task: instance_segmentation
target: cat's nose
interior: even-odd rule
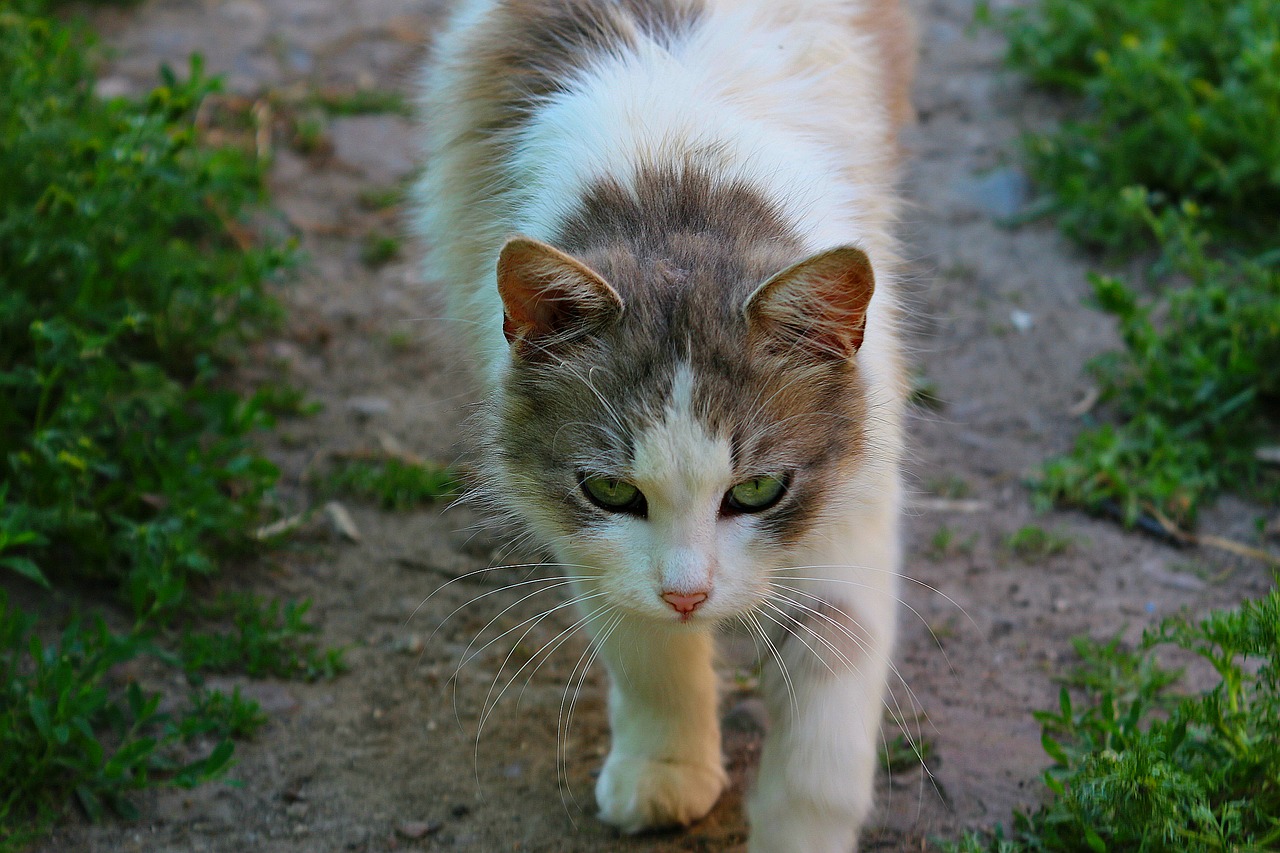
[[[696,592],[691,594],[672,591],[662,593],[662,597],[674,610],[683,615],[688,615],[698,608],[708,597],[706,592]]]

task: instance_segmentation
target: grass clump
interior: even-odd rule
[[[187,630],[182,633],[181,652],[184,667],[192,674],[211,672],[240,672],[257,677],[299,678],[310,681],[332,677],[344,669],[341,650],[322,648],[311,637],[318,629],[306,620],[311,602],[288,602],[268,601],[252,595],[228,595],[201,609],[204,619],[233,623],[232,631]]]
[[[1075,543],[1070,536],[1057,532],[1047,530],[1037,525],[1024,525],[1004,539],[1003,545],[1008,551],[1024,562],[1035,562],[1067,553],[1072,549]]]
[[[129,816],[128,792],[156,784],[192,785],[217,776],[230,767],[231,736],[251,733],[263,719],[255,702],[200,688],[199,674],[220,667],[184,647],[179,634],[193,584],[212,576],[224,559],[247,553],[278,471],[250,443],[288,396],[273,388],[245,394],[232,387],[231,368],[243,343],[272,325],[280,311],[266,284],[287,267],[289,247],[256,240],[246,222],[263,199],[261,165],[243,151],[201,145],[195,119],[201,101],[217,87],[194,58],[185,79],[165,69],[158,86],[142,100],[95,98],[93,40],[83,28],[55,16],[44,0],[16,0],[0,9],[0,319],[0,578],[7,586],[25,579],[58,592],[36,600],[41,617],[22,612],[0,589],[0,835],[0,850],[22,844],[74,802],[94,819],[108,811]],[[243,656],[301,654],[309,675],[314,650],[303,640],[305,606],[247,601],[233,618],[269,626],[236,646]],[[147,666],[177,667],[189,673],[189,696],[164,703],[138,683]],[[45,615],[72,608],[86,589],[111,591],[123,606],[110,608],[112,629],[103,618]]]
[[[362,263],[371,268],[379,268],[398,258],[401,251],[401,240],[395,236],[374,231],[366,235],[362,241],[360,252],[360,256]]]
[[[74,618],[53,642],[44,643],[35,635],[36,619],[10,606],[7,595],[0,589],[0,723],[0,777],[7,781],[0,795],[0,849],[10,849],[37,836],[40,825],[73,798],[90,818],[99,819],[107,809],[127,817],[136,815],[126,794],[158,783],[188,787],[218,776],[229,767],[233,744],[221,737],[213,751],[193,759],[180,747],[197,735],[247,733],[256,728],[260,714],[242,701],[209,692],[203,696],[204,706],[183,717],[159,712],[160,694],[144,692],[135,682],[113,686],[110,670],[155,650],[144,636],[113,634],[99,618],[90,625]]]
[[[1145,0],[1116,3],[1103,0],[1042,0],[1032,7],[1003,14],[997,21],[1010,40],[1008,63],[1044,88],[1069,95],[1077,106],[1071,118],[1053,131],[1030,137],[1026,149],[1036,180],[1056,196],[1058,213],[1067,232],[1091,244],[1125,250],[1148,243],[1147,223],[1138,210],[1116,203],[1122,191],[1138,186],[1158,217],[1177,216],[1188,203],[1202,212],[1201,225],[1215,235],[1273,239],[1280,214],[1280,7],[1276,0],[1201,0],[1191,3]]]
[[[1262,467],[1253,449],[1273,430],[1280,392],[1280,255],[1273,242],[1280,220],[1280,0],[1169,2],[1165,0],[1042,0],[1024,10],[1003,13],[996,22],[1010,38],[1009,63],[1044,87],[1073,96],[1071,121],[1026,143],[1032,175],[1053,194],[1063,229],[1088,245],[1114,252],[1155,251],[1151,288],[1141,289],[1110,275],[1091,278],[1097,306],[1117,319],[1125,348],[1091,363],[1112,422],[1092,423],[1070,453],[1046,463],[1038,486],[1040,498],[1090,508],[1157,531],[1192,525],[1205,502],[1228,487],[1272,502],[1280,498],[1280,481]],[[1044,746],[1055,765],[1044,777],[1051,799],[1040,810],[1016,815],[1012,826],[944,848],[965,853],[1123,851],[1195,853],[1280,850],[1280,591],[1196,622],[1176,617],[1146,632],[1138,649],[1126,652],[1118,642],[1076,644],[1084,663],[1063,689],[1058,710],[1040,713]],[[1217,686],[1192,697],[1173,692],[1179,676],[1155,664],[1155,652],[1173,648],[1211,667]]]
[[[1152,296],[1113,276],[1093,277],[1096,305],[1117,319],[1126,350],[1104,356],[1091,365],[1114,422],[1095,423],[1080,436],[1071,452],[1046,464],[1039,486],[1041,499],[1088,508],[1155,529],[1192,526],[1203,503],[1227,487],[1270,500],[1280,498],[1280,477],[1263,469],[1253,450],[1268,432],[1274,434],[1280,391],[1280,220],[1280,0],[1204,0],[1191,4],[1152,0],[1043,0],[1031,7],[994,15],[983,11],[1009,38],[1008,62],[1040,86],[1070,96],[1071,117],[1055,130],[1028,137],[1026,149],[1032,175],[1052,196],[1063,229],[1088,245],[1119,252],[1159,249]]]
[[[1109,276],[1091,277],[1097,305],[1117,319],[1126,349],[1097,358],[1090,366],[1118,420],[1082,432],[1071,453],[1050,461],[1044,468],[1041,493],[1054,500],[1107,511],[1132,524],[1144,513],[1158,513],[1179,526],[1193,525],[1199,508],[1216,493],[1230,488],[1273,503],[1280,498],[1280,476],[1259,464],[1254,449],[1275,430],[1276,403],[1280,402],[1280,267],[1243,259],[1213,258],[1205,247],[1204,235],[1187,222],[1179,222],[1173,234],[1161,230],[1186,282],[1155,299],[1144,299],[1122,280]]]
[[[386,510],[407,510],[455,495],[459,487],[454,475],[447,469],[434,465],[395,458],[373,459],[345,459],[336,464],[322,479],[321,490],[334,496],[345,496],[374,502]]]
[[[1126,653],[1118,643],[1078,642],[1085,664],[1073,680],[1084,688],[1081,703],[1064,687],[1057,710],[1036,715],[1044,727],[1043,744],[1056,764],[1044,777],[1053,799],[1037,812],[1017,814],[1012,828],[983,837],[972,835],[946,849],[968,853],[1001,853],[1130,850],[1157,853],[1209,853],[1213,851],[1266,851],[1280,848],[1280,592],[1228,612],[1218,612],[1197,623],[1176,617],[1145,633],[1138,650]],[[1180,676],[1151,663],[1151,652],[1163,647],[1179,648],[1208,664],[1219,679],[1217,685],[1203,694],[1181,698],[1170,691]]]

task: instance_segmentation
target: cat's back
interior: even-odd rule
[[[752,186],[779,206],[814,250],[855,241],[883,266],[893,263],[890,237],[897,128],[908,115],[906,91],[910,81],[910,28],[896,0],[463,0],[438,40],[422,97],[427,171],[418,188],[420,228],[427,240],[427,276],[444,284],[453,316],[474,332],[473,340],[492,366],[502,362],[501,312],[493,282],[494,261],[504,240],[516,232],[554,244],[563,222],[578,214],[584,188],[607,178],[628,185],[644,167],[697,165],[723,180]]]

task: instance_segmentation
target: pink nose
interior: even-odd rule
[[[664,592],[662,597],[674,610],[683,615],[688,615],[698,608],[708,597],[705,592],[698,592],[690,594],[685,594],[672,591]]]

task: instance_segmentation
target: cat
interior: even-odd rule
[[[421,99],[426,168],[415,190],[414,226],[424,239],[426,278],[439,284],[487,390],[480,419],[481,491],[514,514],[571,574],[584,623],[608,672],[611,747],[595,788],[600,819],[627,833],[692,823],[711,810],[725,785],[712,652],[717,624],[741,621],[760,639],[768,665],[760,685],[771,720],[748,809],[751,851],[852,851],[869,812],[896,619],[905,383],[893,237],[898,129],[908,120],[913,54],[911,22],[896,0],[462,0],[438,40]]]

